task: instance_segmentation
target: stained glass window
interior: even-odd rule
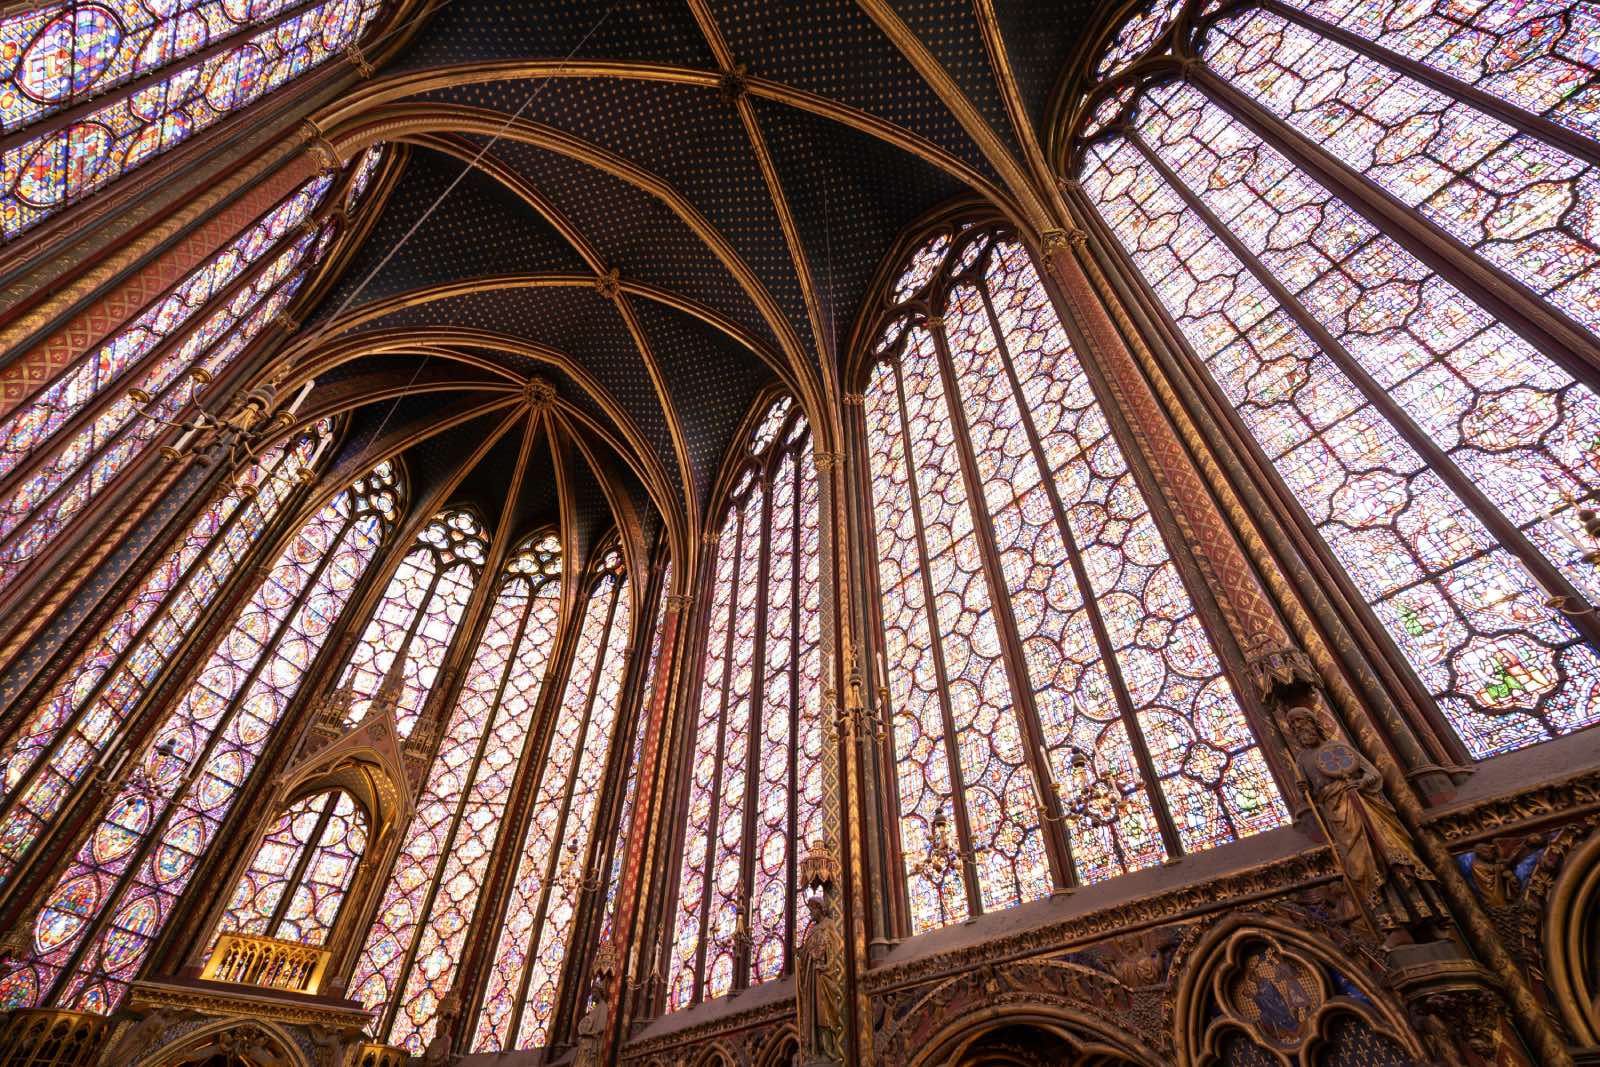
[[[601,884],[593,856],[595,815],[615,736],[627,737],[616,730],[626,672],[632,624],[631,592],[619,550],[606,550],[587,589],[566,684],[543,750],[530,818],[490,966],[487,986],[474,1028],[473,1049],[480,1052],[540,1048],[547,1045],[568,952],[580,908],[593,899]]]
[[[402,656],[402,687],[394,712],[401,737],[410,736],[467,606],[487,551],[486,535],[476,515],[463,509],[443,512],[428,523],[398,567],[351,656],[340,685],[353,693],[349,719],[353,724],[364,719],[397,657]]]
[[[350,984],[352,995],[376,1014],[374,1031],[385,1041],[420,1054],[434,1035],[439,1004],[453,983],[514,784],[535,736],[535,716],[560,624],[562,570],[559,543],[554,534],[537,535],[512,555],[501,577],[496,597],[433,763]]]
[[[1287,817],[1278,789],[1164,539],[1025,249],[1004,234],[973,228],[930,241],[905,270],[918,281],[896,288],[865,389],[863,409],[871,480],[888,708],[899,782],[898,811],[913,933],[1048,895],[1056,885],[1094,882],[1283,824]]]
[[[277,558],[176,701],[164,714],[143,748],[114,766],[112,789],[86,838],[29,923],[33,938],[26,951],[0,959],[0,1003],[11,1007],[48,1004],[85,1012],[109,1013],[121,1003],[243,786],[393,520],[396,491],[392,469],[382,466],[318,510]],[[104,747],[115,737],[105,720],[124,719],[162,661],[125,657],[98,677],[92,669],[96,718],[77,726]],[[249,508],[271,513],[299,484],[315,443],[304,438],[272,459]],[[195,570],[186,578],[188,595],[170,598],[169,609],[199,614],[191,598],[203,589],[210,594],[225,575]],[[213,535],[215,548],[243,555],[260,531],[237,522]],[[142,639],[174,640],[175,621],[157,622]],[[89,762],[82,755],[67,765],[81,775]],[[309,911],[294,920],[309,927],[315,920]]]
[[[683,859],[670,932],[669,1007],[675,1009],[787,974],[808,914],[797,908],[797,853],[821,836],[820,589],[818,582],[818,493],[808,424],[788,397],[772,403],[743,447],[743,460],[724,512],[714,554],[707,639],[690,776]]]
[[[0,240],[11,237],[284,84],[355,43],[381,10],[380,0],[329,0],[306,7],[283,0],[183,0],[169,5],[121,0],[106,4],[69,0],[32,7],[0,18]],[[30,133],[41,119],[62,111],[62,118]]]
[[[0,422],[0,590],[15,580],[120,473],[130,467],[166,429],[157,419],[174,420],[204,382],[227,370],[289,303],[322,258],[339,221],[330,197],[335,178],[326,174],[310,179],[100,345],[85,355]],[[375,145],[352,168],[350,192],[369,179],[383,148]],[[142,394],[151,398],[143,415],[134,398]]]
[[[1587,3],[1299,0],[1288,4],[1227,6],[1198,24],[1193,49],[1204,61],[1187,80],[1119,85],[1126,117],[1089,135],[1075,172],[1088,196],[1197,359],[1371,609],[1381,629],[1475,759],[1519,748],[1599,722],[1600,708],[1588,695],[1600,680],[1600,628],[1584,604],[1600,597],[1600,575],[1581,557],[1589,547],[1575,513],[1600,487],[1600,397],[1570,372],[1600,329],[1600,150],[1595,138],[1598,15]],[[1395,202],[1409,209],[1414,228],[1380,225],[1377,206]],[[1532,316],[1500,312],[1505,293],[1532,297]],[[1576,357],[1551,337],[1584,336]]]
[[[341,790],[329,790],[304,797],[284,810],[267,830],[250,863],[235,888],[218,930],[318,945],[326,943],[367,846],[368,832],[366,814],[349,794]]]

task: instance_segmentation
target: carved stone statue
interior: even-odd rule
[[[1338,849],[1346,874],[1392,947],[1416,939],[1431,940],[1441,936],[1438,927],[1449,919],[1435,879],[1412,846],[1406,830],[1385,795],[1376,768],[1343,739],[1311,708],[1293,707],[1286,716],[1289,735],[1296,748],[1296,760],[1334,846]]]
[[[810,927],[796,951],[797,1018],[801,1045],[800,1064],[804,1067],[843,1064],[843,1001],[845,945],[834,897],[838,873],[838,861],[824,845],[816,844],[802,861],[800,874],[810,919]]]
[[[606,1030],[609,1024],[609,1008],[605,981],[597,975],[592,985],[590,995],[591,1002],[588,1010],[580,1019],[577,1025],[577,1047],[571,1067],[600,1067],[602,1050]]]
[[[443,998],[440,1004],[434,1037],[429,1042],[423,1052],[421,1059],[424,1067],[441,1067],[451,1059],[453,1041],[451,1032],[454,1028],[454,1022],[460,1010],[460,1000],[452,993]]]

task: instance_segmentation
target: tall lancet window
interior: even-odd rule
[[[897,774],[900,839],[913,933],[1045,896],[1056,886],[1094,882],[1283,824],[1286,811],[1250,726],[1148,504],[1024,247],[1003,233],[973,226],[934,238],[913,255],[893,287],[865,382],[863,407],[877,550],[883,657]]]
[[[10,585],[123,472],[166,430],[162,420],[175,420],[203,383],[228,370],[247,347],[288,306],[327,251],[339,226],[334,175],[321,175],[306,182],[99,345],[82,356],[0,422],[0,592]],[[345,195],[360,197],[384,151],[376,145],[351,167]]]
[[[360,722],[372,708],[386,679],[399,683],[399,691],[389,694],[394,701],[393,711],[401,737],[408,737],[416,724],[468,604],[487,552],[487,536],[476,514],[465,510],[449,510],[434,517],[419,534],[417,541],[398,566],[350,658],[339,685],[350,693],[349,721]],[[390,680],[392,669],[399,675]]]
[[[7,886],[75,793],[125,739],[121,731],[235,573],[249,545],[260,537],[306,471],[314,467],[320,441],[308,436],[286,449],[272,449],[256,464],[253,492],[232,486],[197,515],[181,539],[151,568],[120,611],[61,674],[54,687],[40,699],[0,754],[0,885]]]
[[[669,997],[674,1009],[789,973],[794,947],[808,919],[796,892],[798,849],[822,834],[818,542],[819,506],[810,432],[804,417],[788,397],[771,404],[749,438],[739,443],[742,456],[723,512],[712,565],[708,627],[687,802],[683,862],[672,919]]]
[[[355,44],[383,7],[381,0],[327,0],[298,4],[285,0],[192,0],[106,4],[85,0],[28,4],[0,17],[0,240],[11,238],[79,199]]]
[[[86,1012],[110,1012],[121,1003],[211,845],[305,675],[393,522],[397,495],[392,470],[382,465],[314,513],[221,633],[222,637],[161,718],[144,747],[99,764],[114,786],[70,864],[28,923],[32,936],[27,951],[0,961],[0,1002],[9,1006],[50,1005]],[[76,727],[107,743],[115,735],[103,720],[128,715],[144,686],[159,682],[161,659],[123,658],[93,686],[98,712]],[[300,484],[318,445],[306,438],[264,461],[268,469],[250,507],[270,512]],[[221,584],[227,572],[191,567],[164,614],[151,614],[136,648],[156,653],[154,641],[175,640],[173,611],[198,612],[190,597]],[[244,553],[255,538],[249,526],[237,520],[213,537],[214,552]]]
[[[369,832],[366,813],[349,793],[335,788],[309,795],[288,806],[272,823],[235,888],[218,932],[245,934],[322,946],[334,925],[366,848]]]
[[[1600,318],[1600,147],[1595,84],[1600,18],[1590,3],[1493,0],[1468,6],[1388,0],[1295,0],[1267,5],[1225,3],[1133,48],[1116,78],[1092,89],[1077,135],[1075,177],[1186,346],[1185,359],[1279,477],[1349,585],[1352,600],[1370,605],[1376,637],[1434,701],[1470,756],[1483,759],[1600,722],[1600,619],[1591,608],[1600,585],[1576,511],[1600,486],[1600,401],[1594,390]],[[1141,52],[1197,56],[1182,80],[1150,79]]]
[[[477,1018],[473,1046],[476,1051],[541,1048],[547,1044],[578,907],[600,887],[593,857],[595,816],[616,728],[626,671],[633,616],[629,582],[619,550],[607,549],[586,589],[566,685],[550,729],[541,731],[542,750],[529,825],[516,855],[520,857],[490,966],[486,993]]]
[[[467,933],[473,921],[513,787],[537,734],[535,717],[560,625],[562,569],[559,541],[553,534],[540,534],[513,553],[503,572],[486,624],[432,766],[350,984],[352,995],[375,1013],[374,1030],[384,1041],[420,1054],[434,1035],[439,1004],[455,984]]]

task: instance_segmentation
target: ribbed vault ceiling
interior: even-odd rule
[[[1022,159],[1021,135],[1005,106],[1009,92],[1037,140],[1060,74],[1079,39],[1099,22],[1093,0],[903,0],[879,6],[852,0],[618,0],[614,3],[444,0],[405,51],[312,120],[344,156],[376,140],[404,146],[385,179],[379,217],[290,350],[295,361],[319,368],[318,404],[351,417],[343,461],[353,469],[379,449],[401,447],[417,500],[435,494],[472,503],[496,526],[527,418],[539,418],[541,438],[506,528],[516,534],[567,517],[576,558],[614,522],[651,536],[663,517],[683,541],[697,537],[720,462],[759,393],[779,381],[810,406],[838,393],[842,349],[884,257],[917,219],[956,197],[977,197],[1012,215],[992,147]],[[537,377],[555,388],[554,402],[535,406],[526,383]],[[995,140],[987,153],[970,135],[973,113]],[[1005,45],[1001,64],[984,38],[988,19]],[[970,114],[965,127],[950,105],[952,85]],[[909,29],[916,42],[892,40],[887,23]]]

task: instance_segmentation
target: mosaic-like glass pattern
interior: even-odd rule
[[[22,131],[45,114],[84,100],[85,111],[0,151],[0,239],[11,238],[59,210],[286,83],[354,43],[381,10],[379,0],[332,0],[295,10],[275,24],[254,32],[233,32],[292,6],[278,0],[256,5],[212,0],[189,7],[156,7],[120,0],[110,4],[53,4],[5,18],[0,31],[0,130]],[[203,53],[185,64],[182,55]],[[208,42],[221,47],[204,55]]]
[[[0,760],[0,778],[5,785],[0,810],[0,881],[8,880],[81,783],[117,741],[120,730],[227,583],[255,540],[261,536],[305,468],[315,446],[308,439],[291,448],[270,450],[256,466],[267,473],[254,494],[231,488],[200,513],[174,547],[151,569],[123,607],[36,706]]]
[[[1387,52],[1420,62],[1466,85],[1491,94],[1523,110],[1592,137],[1600,136],[1600,62],[1594,44],[1600,37],[1600,12],[1588,0],[1475,0],[1470,4],[1447,0],[1419,0],[1405,4],[1367,0],[1288,0],[1288,5],[1339,28],[1361,36]]]
[[[559,627],[561,598],[561,558],[557,538],[545,534],[511,556],[467,674],[350,983],[353,996],[376,1014],[384,1040],[420,1055],[434,1035],[439,1005],[454,980],[513,786],[534,733],[534,718]]]
[[[893,319],[865,397],[889,696],[900,782],[901,830],[913,930],[921,932],[966,916],[974,902],[990,911],[1049,894],[1053,879],[1039,812],[1042,801],[1067,838],[1059,862],[1076,882],[1093,882],[1282,824],[1288,819],[1268,768],[1163,539],[1027,253],[1013,240],[965,236],[937,281],[917,298],[945,310],[931,325],[913,314]],[[988,531],[999,567],[990,566],[980,530]],[[962,853],[971,854],[972,883],[962,871]]]
[[[85,355],[0,422],[0,590],[17,578],[101,493],[113,479],[139,459],[166,429],[157,419],[175,420],[195,394],[197,374],[208,379],[226,371],[290,302],[308,275],[321,261],[337,228],[325,209],[335,178],[325,175],[310,179],[97,348]],[[382,145],[372,147],[351,176],[350,196],[364,185]],[[144,416],[134,398],[135,389],[151,397]]]
[[[469,601],[487,550],[487,537],[477,517],[468,511],[443,512],[428,523],[397,569],[352,654],[340,684],[351,689],[350,723],[358,723],[366,717],[389,669],[403,652],[402,686],[394,713],[400,736],[410,736]]]
[[[47,1003],[79,1011],[107,1013],[119,1005],[227,817],[238,794],[388,529],[387,514],[393,510],[393,489],[378,478],[373,501],[353,486],[319,510],[280,554],[204,662],[189,687],[164,716],[143,752],[134,753],[73,862],[50,890],[32,922],[33,938],[28,953],[0,961],[0,1001],[14,1006]],[[303,464],[278,462],[256,494],[287,496],[299,482]],[[297,920],[306,930],[316,925],[315,898],[307,896]],[[288,455],[306,452],[311,442],[302,440]]]
[[[600,889],[599,874],[591,869],[590,840],[610,753],[625,680],[632,623],[631,593],[619,550],[608,550],[586,598],[568,677],[544,759],[506,915],[497,943],[474,1040],[474,1051],[540,1048],[547,1044],[568,948],[580,904]]]
[[[1118,30],[1095,67],[1095,77],[1102,79],[1111,77],[1124,69],[1149,50],[1152,45],[1170,26],[1188,0],[1149,0],[1142,9],[1129,16]]]
[[[1271,12],[1253,10],[1222,19],[1206,35],[1202,49],[1207,65],[1336,158],[1427,219],[1593,333],[1600,332],[1600,169],[1475,107]],[[1591,31],[1600,35],[1600,17],[1590,10],[1587,19]],[[1591,108],[1600,104],[1593,88],[1586,95]]]
[[[736,509],[732,509],[724,522],[717,543],[707,640],[698,715],[691,758],[689,792],[684,819],[684,856],[672,919],[668,1007],[675,1010],[692,1004],[698,993],[699,952],[703,937],[707,886],[707,852],[710,840],[711,810],[717,786],[722,716],[721,694],[727,675],[727,649],[740,540]]]
[[[349,794],[339,789],[306,796],[285,809],[268,829],[235,889],[218,930],[318,945],[326,943],[367,846],[368,828],[365,814]]]
[[[818,499],[809,429],[788,397],[770,405],[748,443],[719,535],[681,871],[669,960],[669,1007],[676,1008],[787,974],[802,915],[797,915],[796,866],[805,845],[821,837],[821,757],[818,550]]]
[[[1138,101],[1134,135],[1090,147],[1083,164],[1084,186],[1151,286],[1474,757],[1486,757],[1580,728],[1600,717],[1588,694],[1600,676],[1600,660],[1558,612],[1528,565],[1546,561],[1586,597],[1600,596],[1600,583],[1585,563],[1572,501],[1588,497],[1600,479],[1600,400],[1535,347],[1191,85],[1146,88]],[[1206,58],[1222,75],[1463,243],[1585,324],[1596,321],[1586,210],[1588,177],[1528,138],[1376,61],[1271,12],[1251,11],[1225,17],[1207,37]]]
[[[1486,302],[1519,290],[1540,300],[1557,329],[1600,335],[1600,174],[1593,163],[1600,126],[1600,12],[1576,0],[1290,0],[1278,5],[1207,5],[1193,52],[1245,105],[1208,80],[1151,86],[1125,80],[1116,93],[1132,102],[1134,134],[1114,136],[1084,151],[1077,176],[1193,348],[1473,758],[1486,758],[1594,724],[1600,657],[1559,609],[1587,610],[1557,586],[1563,581],[1589,602],[1600,594],[1576,511],[1600,486],[1600,401],[1553,357],[1536,325],[1501,317]],[[1457,252],[1436,272],[1433,248],[1383,232],[1368,220],[1380,199],[1402,204]]]
[[[105,92],[126,81],[149,74],[216,41],[268,19],[292,5],[288,0],[208,0],[183,0],[175,5],[124,1],[109,3],[49,3],[13,13],[0,19],[0,131],[11,133],[63,108]]]

